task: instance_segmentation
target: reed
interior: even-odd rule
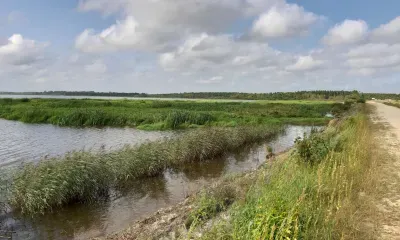
[[[11,191],[10,203],[16,208],[29,215],[41,213],[63,205],[78,202],[90,202],[106,196],[110,188],[116,187],[121,183],[131,179],[153,176],[161,173],[167,168],[179,168],[192,161],[201,161],[211,159],[229,152],[233,152],[247,144],[251,144],[271,138],[283,129],[277,125],[268,127],[213,128],[189,131],[174,139],[167,139],[148,143],[138,146],[127,146],[120,150],[108,153],[104,152],[100,153],[78,152],[70,153],[61,158],[43,160],[37,164],[27,164],[15,174]]]

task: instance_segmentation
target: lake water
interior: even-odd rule
[[[10,95],[0,94],[0,98],[11,98],[15,99],[28,98],[51,99],[106,99],[111,100],[109,99],[116,100],[120,99],[139,100],[162,100],[171,101],[175,100],[188,101],[195,101],[204,100],[213,101],[234,102],[252,102],[255,100],[225,99],[202,99],[180,98],[157,98],[145,97],[147,98],[141,97],[124,97],[102,96],[75,96],[53,95]]]
[[[256,168],[266,160],[266,145],[271,145],[276,152],[282,152],[293,146],[294,140],[311,131],[311,127],[301,126],[288,126],[285,132],[272,141],[261,145],[250,147],[236,154],[232,154],[221,158],[199,163],[192,163],[182,171],[166,171],[161,176],[133,181],[127,189],[114,193],[110,198],[92,205],[74,205],[63,208],[34,219],[23,218],[10,212],[0,216],[1,227],[13,231],[12,239],[86,239],[91,237],[104,236],[111,233],[122,230],[134,222],[155,212],[159,209],[173,205],[185,199],[187,195],[196,192],[202,187],[210,184],[225,174],[242,172]],[[72,128],[63,128],[50,125],[36,124],[26,124],[12,121],[0,120],[0,168],[18,167],[22,162],[36,161],[46,155],[54,156],[77,150],[88,149],[95,151],[104,146],[108,149],[117,149],[126,144],[137,144],[158,139],[173,137],[177,133],[169,132],[147,132],[129,128],[105,128],[101,129],[89,128],[82,129]]]

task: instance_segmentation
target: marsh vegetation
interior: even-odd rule
[[[346,106],[342,104],[328,101],[275,101],[245,102],[194,101],[172,101],[150,100],[91,100],[87,99],[81,100],[73,99],[0,99],[0,118],[11,120],[16,120],[28,123],[48,123],[61,126],[72,126],[76,127],[89,126],[128,126],[148,130],[158,130],[188,128],[203,126],[231,127],[249,125],[261,125],[275,123],[310,124],[324,124],[330,119],[324,116],[333,111],[335,113],[344,111]]]

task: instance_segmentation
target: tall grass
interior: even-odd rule
[[[371,159],[369,155],[371,138],[368,120],[364,114],[360,113],[342,121],[335,127],[331,126],[323,133],[315,133],[310,137],[297,142],[295,151],[289,158],[278,162],[260,172],[257,180],[246,195],[244,200],[236,202],[229,212],[229,216],[216,224],[201,237],[204,239],[352,239],[356,237],[360,239],[366,239],[373,238],[368,232],[363,232],[357,206],[360,205],[359,193],[369,187],[366,183],[370,182]]]
[[[37,164],[28,164],[16,173],[13,182],[10,201],[12,205],[26,214],[43,213],[47,210],[74,202],[89,202],[107,195],[109,189],[127,180],[141,177],[152,176],[162,173],[167,168],[178,168],[189,162],[207,160],[239,149],[243,146],[267,139],[275,135],[282,129],[278,125],[269,127],[244,127],[231,129],[223,128],[214,128],[190,131],[175,139],[170,139],[147,143],[136,147],[127,147],[114,152],[97,154],[86,152],[76,152],[68,154],[62,158],[45,160]]]
[[[22,121],[28,123],[48,123],[63,126],[123,126],[140,127],[144,129],[174,129],[184,127],[192,127],[202,125],[223,126],[258,125],[268,124],[272,122],[291,123],[299,124],[304,123],[325,123],[329,119],[324,116],[329,112],[339,113],[345,110],[345,105],[331,102],[295,102],[287,103],[265,102],[218,102],[166,101],[144,100],[137,101],[119,100],[108,100],[34,99],[23,100],[19,99],[0,99],[0,118]]]

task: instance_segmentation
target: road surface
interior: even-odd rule
[[[381,160],[382,164],[379,171],[383,171],[380,174],[381,178],[379,187],[381,192],[383,192],[376,201],[377,211],[377,223],[378,239],[400,239],[400,146],[400,108],[389,106],[382,103],[372,101],[367,103],[376,107],[376,110],[372,117],[377,122],[383,123],[387,128],[380,128],[376,134],[377,140],[381,147],[386,151],[386,155],[391,156],[387,160],[384,156]]]

